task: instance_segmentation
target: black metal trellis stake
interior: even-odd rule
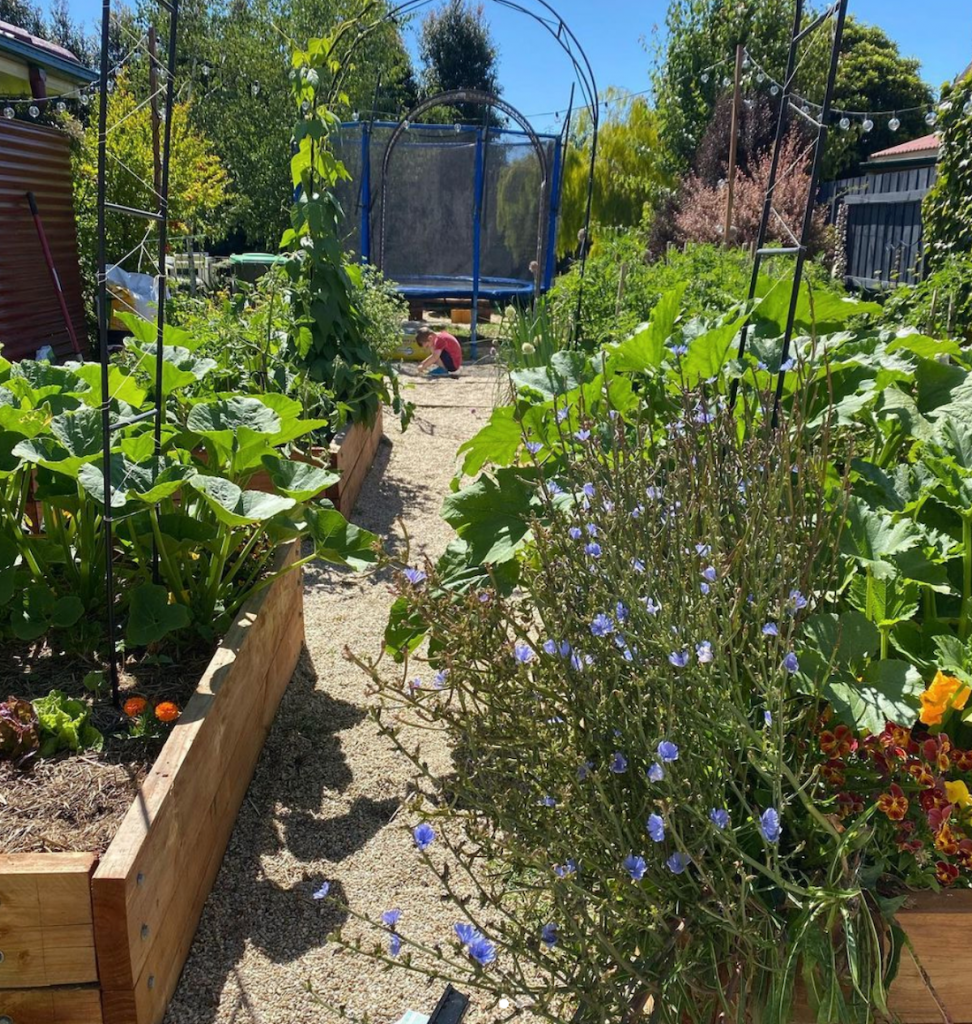
[[[167,239],[169,172],[178,28],[178,0],[157,0],[158,6],[169,14],[169,25],[166,70],[166,114],[157,210],[143,210],[112,203],[107,198],[107,126],[111,0],[103,0],[99,108],[97,208],[98,242],[98,294],[99,352],[101,363],[102,460],[103,464],[103,525],[105,548],[105,585],[109,647],[108,664],[113,704],[120,704],[118,630],[115,603],[112,492],[112,434],[121,428],[154,419],[154,442],[156,465],[161,452],[163,348],[165,288],[165,251]],[[155,392],[151,409],[128,418],[111,422],[109,328],[111,313],[107,286],[106,217],[109,212],[156,222],[159,226],[159,253],[157,282],[156,359]],[[159,582],[159,554],[157,544],[153,542],[153,580]]]
[[[828,124],[848,4],[848,0],[839,0],[805,27],[801,27],[803,18],[803,0],[796,0],[793,27],[782,92],[770,174],[761,217],[748,297],[750,307],[755,297],[763,259],[792,255],[796,258],[771,421],[773,427],[777,428],[790,348],[792,342],[803,274],[813,223],[813,217],[822,161],[829,130]],[[773,201],[778,180],[781,151],[785,141],[791,107],[816,129],[809,185],[799,240],[786,228],[796,245],[767,249],[765,242],[770,218],[774,212]],[[795,106],[791,99],[799,44],[835,14],[836,20],[826,87],[819,122]],[[740,361],[744,356],[751,324],[748,318],[741,332],[738,354]],[[735,378],[730,389],[730,410],[735,406],[740,378]]]

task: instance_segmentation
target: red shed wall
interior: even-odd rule
[[[59,356],[73,352],[26,197],[27,191],[33,191],[79,342],[85,347],[85,327],[73,200],[69,140],[62,132],[42,126],[0,118],[0,355],[8,359],[32,358],[41,346],[51,344]]]

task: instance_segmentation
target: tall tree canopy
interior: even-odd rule
[[[671,0],[666,18],[666,35],[659,52],[653,80],[667,170],[681,175],[689,168],[721,95],[729,89],[736,44],[741,42],[777,82],[783,78],[793,14],[792,0],[745,0],[732,4],[700,0]],[[863,24],[850,17],[845,27],[834,98],[835,108],[889,113],[874,120],[874,130],[865,134],[858,118],[847,132],[831,132],[823,175],[830,178],[852,173],[872,152],[926,133],[922,111],[899,115],[900,126],[895,133],[887,127],[893,111],[931,103],[931,91],[920,78],[918,61],[901,56],[898,47],[880,27]],[[797,91],[812,100],[821,98],[830,55],[831,32],[829,22],[804,43],[796,84]],[[767,89],[766,83],[759,84],[755,67],[747,68],[744,84],[747,89]],[[807,10],[807,22],[817,13]]]
[[[482,5],[476,7],[468,6],[464,0],[449,0],[442,8],[429,12],[422,24],[419,43],[419,52],[422,63],[422,84],[424,96],[429,97],[438,93],[463,89],[473,89],[499,96],[501,89],[498,78],[498,50],[492,38]],[[484,114],[483,109],[464,103],[458,107],[458,117],[467,122],[482,121]]]

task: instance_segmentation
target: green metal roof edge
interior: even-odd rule
[[[99,79],[98,73],[87,68],[77,62],[67,60],[51,52],[0,34],[0,51],[20,57],[43,68],[54,71],[82,83],[93,83]]]

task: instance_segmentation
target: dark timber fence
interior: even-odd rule
[[[868,174],[827,183],[821,187],[821,199],[828,207],[828,218],[831,223],[838,223],[841,205],[846,207],[846,285],[873,291],[889,290],[899,284],[914,284],[924,277],[921,202],[935,181],[937,171],[933,165],[899,170],[875,170]]]

